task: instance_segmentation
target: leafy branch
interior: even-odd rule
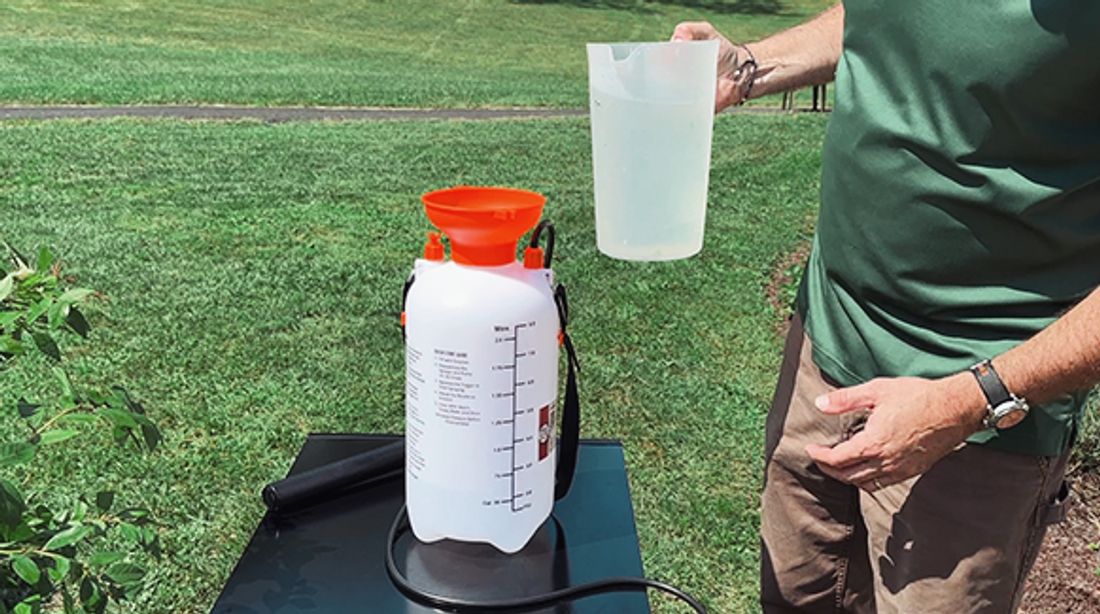
[[[159,535],[149,510],[133,506],[113,512],[115,492],[99,491],[91,503],[82,497],[59,508],[48,505],[40,493],[27,485],[31,473],[24,471],[26,479],[18,484],[7,475],[0,475],[0,613],[32,614],[58,605],[66,612],[102,613],[111,600],[120,600],[139,587],[147,571],[124,552],[105,550],[102,544],[120,541],[159,558],[161,551]],[[6,243],[12,271],[0,270],[0,371],[12,367],[16,360],[36,350],[47,358],[50,373],[41,377],[54,383],[55,395],[31,402],[24,396],[5,404],[15,405],[13,414],[28,428],[25,439],[0,444],[0,467],[6,472],[39,459],[39,448],[51,447],[80,435],[82,425],[98,424],[107,427],[116,443],[150,453],[156,449],[163,437],[144,409],[121,385],[102,390],[76,386],[62,364],[62,342],[68,337],[88,338],[90,327],[81,307],[97,293],[86,288],[69,288],[61,273],[61,264],[46,247],[39,250],[34,265]]]

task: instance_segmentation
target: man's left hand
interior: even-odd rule
[[[863,429],[846,441],[831,447],[813,444],[807,446],[806,451],[824,473],[836,479],[871,491],[900,482],[925,472],[936,462],[959,446],[970,435],[980,428],[987,403],[971,373],[963,372],[950,377],[934,380],[913,377],[879,378],[860,385],[837,390],[818,398],[815,403],[819,410],[828,414],[840,414],[863,409],[871,411]]]

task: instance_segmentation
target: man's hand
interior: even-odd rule
[[[843,5],[839,2],[811,21],[750,44],[756,64],[755,78],[750,93],[753,98],[828,82],[832,80],[841,54],[844,17]],[[719,45],[715,112],[743,101],[747,78],[740,83],[734,81],[736,71],[746,58],[742,49],[732,43],[707,22],[684,22],[675,28],[671,39],[688,41],[718,39]]]
[[[939,460],[959,446],[966,438],[980,428],[986,405],[981,389],[968,371],[947,378],[935,380],[911,377],[875,379],[864,384],[834,391],[815,400],[818,409],[830,415],[865,409],[871,412],[864,428],[850,439],[833,447],[811,444],[805,450],[824,473],[840,481],[853,484],[867,491],[873,491],[923,473]]]
[[[717,68],[717,80],[715,109],[716,113],[731,105],[740,103],[744,96],[744,93],[734,79],[739,63],[738,50],[727,38],[723,36],[708,22],[684,22],[677,25],[672,36],[672,41],[685,41],[718,39],[719,45]]]

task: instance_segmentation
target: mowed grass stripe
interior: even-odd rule
[[[46,3],[35,0],[8,0],[0,8],[0,101],[7,103],[206,103],[444,107],[521,106],[585,107],[588,103],[584,43],[593,42],[667,40],[678,21],[708,19],[736,40],[753,40],[803,20],[830,5],[832,0],[787,0],[716,3],[712,9],[666,3],[595,2],[596,8],[572,1],[522,2],[502,0],[402,0],[398,2],[318,0],[304,4],[297,0],[228,3],[218,0],[151,0],[137,4],[123,0]]]

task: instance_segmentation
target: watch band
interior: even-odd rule
[[[1015,398],[1008,390],[992,365],[991,361],[986,359],[970,367],[970,371],[974,374],[985,396],[990,407],[997,407],[1006,402],[1010,401]]]

